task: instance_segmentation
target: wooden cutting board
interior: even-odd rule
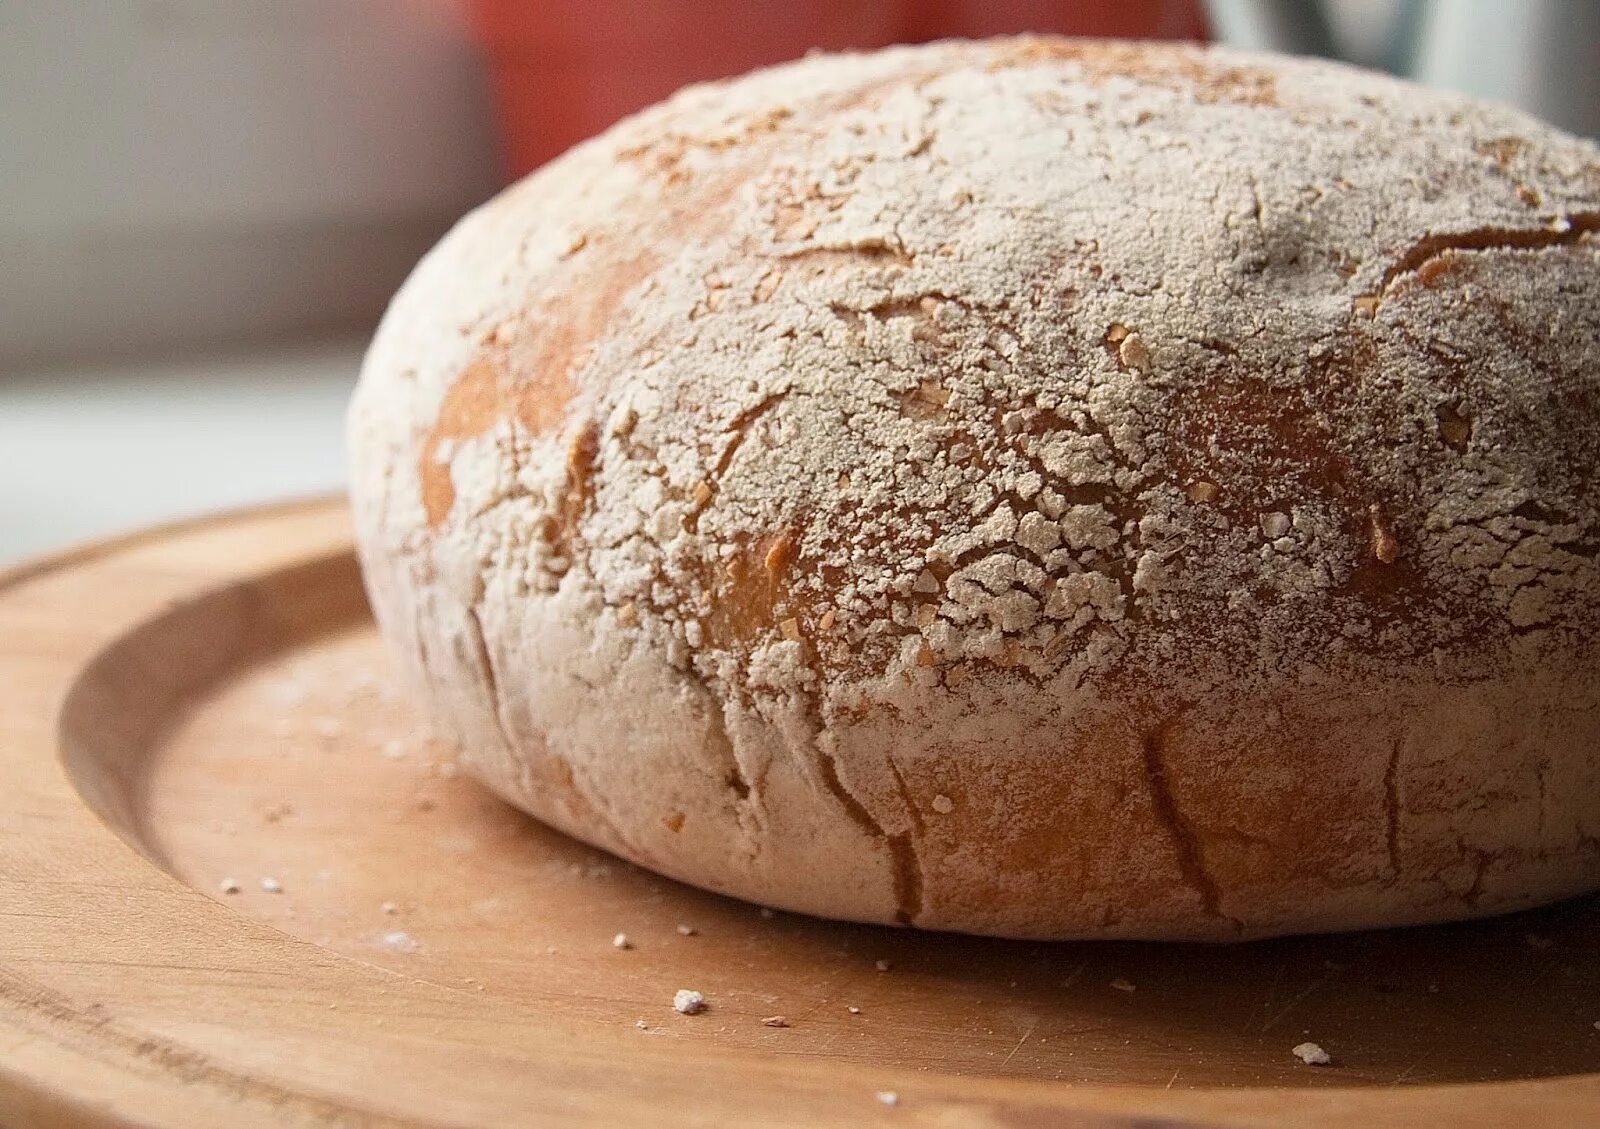
[[[555,834],[504,807],[460,774],[393,685],[366,612],[342,505],[315,501],[170,526],[80,550],[0,576],[0,1123],[7,1126],[510,1125],[1409,1126],[1600,1125],[1600,899],[1488,922],[1225,947],[1014,943],[837,924],[777,914],[666,881]],[[671,1008],[677,988],[704,992],[709,1010],[685,1017]],[[1335,1063],[1312,1068],[1290,1054],[1304,1040],[1326,1047]]]

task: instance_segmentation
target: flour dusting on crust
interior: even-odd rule
[[[543,818],[661,870],[766,902],[843,916],[1027,935],[1227,936],[1489,912],[1600,878],[1595,740],[1600,733],[1593,656],[1600,616],[1600,152],[1519,114],[1335,65],[1196,48],[1028,38],[818,58],[682,93],[563,157],[463,221],[407,282],[374,343],[351,416],[361,544],[378,613],[480,775]]]

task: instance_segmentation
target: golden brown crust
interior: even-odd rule
[[[1593,886],[1600,872],[1600,342],[1600,162],[1594,148],[1515,114],[1327,64],[1169,46],[1018,39],[821,58],[681,95],[568,154],[470,218],[417,270],[376,339],[351,416],[360,540],[379,617],[481,776],[541,818],[679,878],[808,912],[1015,935],[1229,937],[1475,915]]]

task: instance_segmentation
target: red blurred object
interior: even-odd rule
[[[473,21],[488,57],[510,172],[519,176],[634,110],[661,99],[686,83],[731,75],[803,55],[809,50],[864,49],[950,37],[976,37],[1028,31],[1078,35],[1202,40],[1208,35],[1201,0],[793,0],[769,5],[740,0],[469,0]]]

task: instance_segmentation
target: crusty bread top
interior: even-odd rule
[[[813,58],[730,82],[691,88],[572,151],[467,218],[427,259],[394,302],[370,354],[355,407],[358,488],[381,498],[380,534],[400,553],[422,548],[469,604],[484,583],[537,593],[571,582],[592,586],[606,630],[643,631],[677,663],[730,694],[821,690],[828,715],[963,681],[1210,687],[1432,663],[1440,678],[1466,677],[1526,651],[1554,655],[1569,631],[1593,632],[1600,600],[1600,241],[1600,152],[1515,112],[1331,64],[1196,48],[1028,38]]]

